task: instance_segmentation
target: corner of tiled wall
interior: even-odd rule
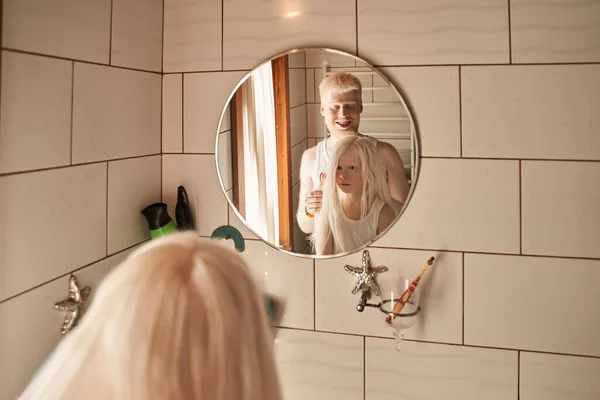
[[[162,1],[122,0],[73,1],[3,0],[0,160],[0,219],[3,225],[0,242],[0,399],[15,398],[60,339],[63,315],[53,309],[54,303],[68,297],[68,275],[74,271],[81,285],[92,286],[92,294],[108,271],[126,257],[135,246],[149,239],[147,226],[140,212],[146,205],[161,200],[161,129]]]

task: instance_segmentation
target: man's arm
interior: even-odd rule
[[[397,213],[393,211],[391,207],[386,204],[381,210],[379,217],[377,232],[377,236],[378,235],[382,234],[391,224],[395,220]]]
[[[314,219],[306,215],[305,207],[307,206],[306,201],[306,196],[312,191],[314,186],[312,180],[310,172],[314,167],[315,147],[312,147],[304,152],[301,159],[300,174],[300,186],[298,206],[296,215],[299,227],[303,232],[308,234],[313,232],[314,228]]]
[[[387,173],[387,179],[391,197],[403,205],[406,201],[410,187],[404,171],[404,166],[400,157],[396,149],[390,144],[386,142],[379,141],[377,146],[380,154],[384,161]]]

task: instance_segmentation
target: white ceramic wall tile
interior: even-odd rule
[[[162,77],[163,81],[162,94],[162,152],[169,153],[181,153],[183,144],[183,89],[182,74],[167,74]]]
[[[142,72],[89,64],[75,63],[74,72],[73,147],[73,163],[79,163],[160,153],[161,141],[161,74]]]
[[[305,68],[306,66],[306,52],[304,51],[300,51],[289,54],[288,55],[289,68]]]
[[[221,29],[222,5],[220,0],[164,0],[164,35],[163,72],[181,72],[221,70]]]
[[[2,51],[2,83],[0,153],[0,173],[4,173],[69,165],[71,149],[71,120],[72,62],[4,51]]]
[[[322,68],[316,68],[314,73],[315,77],[314,76],[315,88],[315,101],[313,102],[320,104],[321,101],[319,88],[320,82],[324,79],[323,72]],[[363,95],[364,97],[364,92]]]
[[[517,400],[518,359],[517,352],[491,349],[483,349],[423,343],[402,342],[400,351],[396,351],[394,341],[388,339],[366,338],[366,400],[418,399],[452,400],[456,399]]]
[[[306,103],[306,74],[304,69],[289,69],[289,95],[290,107],[295,107]]]
[[[279,330],[275,343],[275,351],[284,399],[289,400],[323,399],[332,400],[363,400],[363,338],[359,337],[304,331],[284,330]]]
[[[512,60],[517,63],[580,62],[600,62],[600,3],[596,1],[586,1],[574,2],[566,1],[558,2],[550,0],[511,0],[511,40],[513,56]]]
[[[600,162],[522,161],[522,219],[523,253],[528,254],[600,258],[600,186],[596,183],[600,182]]]
[[[382,68],[381,71],[396,87],[411,108],[412,115],[418,127],[418,131],[421,147],[421,155],[428,156],[460,157],[460,112],[459,89],[459,76],[457,67],[411,67],[407,68]]]
[[[296,184],[300,179],[300,166],[302,155],[307,148],[307,143],[305,141],[300,143],[291,149],[291,157],[292,181],[292,185]]]
[[[232,180],[232,158],[231,131],[228,131],[219,133],[218,140],[218,152],[216,156],[218,160],[219,170],[220,176],[224,187],[226,191],[232,189],[233,185]]]
[[[147,222],[141,213],[143,209],[151,204],[161,201],[161,155],[109,162],[108,177],[108,253],[112,254],[150,238]]]
[[[419,286],[422,311],[415,326],[405,332],[406,338],[452,343],[462,343],[462,255],[458,253],[449,253],[434,251],[419,251],[390,249],[368,248],[372,266],[387,266],[389,271],[378,276],[378,281],[382,291],[382,296],[398,286],[405,279],[414,280],[419,274],[429,258],[434,255],[436,259],[435,265],[424,275]],[[385,315],[375,309],[360,313],[355,310],[361,296],[350,294],[356,283],[355,277],[344,270],[345,265],[361,267],[362,251],[352,255],[328,260],[316,260],[316,326],[318,330],[376,336],[392,336],[393,330],[384,324]],[[379,301],[374,295],[373,302]]]
[[[305,104],[294,108],[290,109],[290,119],[291,141],[291,147],[296,145],[307,138],[307,107]]]
[[[112,22],[111,65],[115,65],[145,70],[161,72],[162,68],[163,0],[113,0]]]
[[[600,300],[600,261],[532,257],[465,254],[465,296],[465,344],[541,351],[600,356],[600,336],[594,333],[600,331],[600,323],[596,306]]]
[[[15,399],[23,390],[36,371],[52,351],[61,338],[60,332],[65,314],[52,310],[54,303],[66,299],[68,295],[68,275],[58,279],[8,301],[0,305],[0,326],[2,326],[2,339],[0,345],[0,399]],[[127,250],[91,265],[75,273],[78,282],[82,287],[90,286],[92,290],[89,304],[93,304],[93,298],[100,283],[110,270],[126,258],[134,250]]]
[[[3,228],[0,234],[0,247],[2,278],[0,282],[0,300],[11,296],[101,258],[106,255],[106,209],[107,165],[102,163],[90,165],[0,177],[0,221],[3,221]]]
[[[306,50],[306,68],[316,68],[321,69],[325,65],[335,68],[336,67],[344,67],[342,68],[355,67],[356,65],[356,60],[352,57],[346,55],[333,52],[325,52],[319,49],[317,50]]]
[[[197,231],[203,236],[210,236],[216,228],[227,223],[227,200],[221,189],[216,172],[215,160],[213,155],[163,155],[162,201],[168,205],[169,216],[175,221],[175,214],[174,210],[177,200],[177,187],[183,185],[187,192]]]
[[[600,160],[600,115],[592,111],[600,108],[600,65],[549,65],[545,66],[477,67],[464,67],[462,71],[462,94],[463,142],[464,156],[513,158],[547,158]]]
[[[312,260],[289,255],[275,249],[260,241],[246,241],[246,249],[241,254],[251,268],[257,279],[262,283],[264,290],[284,299],[285,303],[284,313],[280,326],[292,328],[309,329],[314,329],[314,287],[313,264]],[[290,286],[290,282],[295,283]]]
[[[5,0],[3,4],[3,29],[2,42],[3,47],[80,60],[104,63],[108,63],[109,57],[111,13],[111,0],[56,0],[51,2],[43,0]]]
[[[313,69],[306,69],[306,99],[307,103],[314,103],[315,101],[315,92],[316,88],[315,83],[315,70]]]
[[[520,249],[519,192],[519,168],[518,161],[504,160],[425,159],[421,159],[421,168],[414,193],[403,213],[394,226],[374,244],[378,246],[459,250],[518,254]]]
[[[184,74],[184,151],[191,153],[215,153],[215,139],[222,111],[229,96],[236,85],[248,73],[243,71],[227,72]]]
[[[520,377],[520,400],[561,400],[565,399],[594,400],[600,398],[600,383],[598,379],[598,371],[600,371],[600,359],[534,353],[522,352],[521,356]]]
[[[352,53],[356,50],[355,0],[333,0],[325,2],[317,0],[307,0],[300,2],[267,2],[260,0],[225,0],[223,4],[224,8],[223,45],[223,69],[251,69],[270,57],[295,47],[300,43],[305,47],[318,46],[329,47]]]
[[[424,64],[509,63],[508,2],[504,0],[437,0],[420,3],[391,0],[358,1],[358,29],[360,33],[357,41],[361,57],[365,57],[375,65]]]
[[[320,104],[307,104],[307,133],[308,137],[319,138],[323,138],[324,130],[325,130],[324,123],[324,119],[320,112]]]

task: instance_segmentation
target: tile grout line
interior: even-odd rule
[[[2,47],[2,50],[13,53],[42,57],[52,59],[68,61],[72,61],[78,63],[98,66],[109,67],[126,70],[161,75],[161,71],[154,71],[122,66],[104,63],[85,60],[71,58],[58,56],[30,51],[22,50],[6,47]]]
[[[359,55],[359,26],[358,21],[359,17],[358,6],[358,0],[355,0],[355,32],[356,36],[355,49],[355,53],[358,58]]]
[[[373,65],[374,68],[417,68],[440,67],[456,67],[461,66],[488,67],[492,66],[499,67],[545,66],[567,66],[590,65],[600,65],[600,61],[587,61],[585,62],[572,62],[520,63],[493,63],[483,64],[479,63],[467,64],[458,64],[454,63],[444,64],[385,64]],[[161,71],[148,70],[117,65],[112,65],[105,63],[64,57],[7,47],[3,46],[2,50],[6,51],[56,59],[71,61],[100,66],[108,66],[121,69],[156,74],[161,74]],[[251,72],[251,69],[245,68],[238,69],[234,68],[232,69],[215,69],[207,70],[175,71],[163,72],[164,75],[170,75],[186,73],[187,74],[202,74],[218,72]]]
[[[185,142],[185,120],[184,107],[185,109],[184,101],[184,97],[185,87],[184,83],[185,75],[183,72],[181,75],[181,92],[182,90],[181,97],[181,142],[182,140],[181,147],[181,153],[184,154],[185,152],[184,144]]]
[[[316,331],[317,329],[316,323],[317,305],[316,306],[317,301],[316,286],[316,259],[313,259],[313,330]]]
[[[520,400],[520,375],[521,355],[521,350],[519,350],[517,354],[517,400]]]
[[[0,173],[0,177],[13,176],[41,172],[64,169],[66,168],[73,167],[85,166],[104,163],[109,162],[127,160],[134,159],[150,157],[161,155],[161,153],[154,153],[152,154],[147,154],[135,156],[126,157],[110,159],[106,159],[87,162],[78,163],[67,165],[63,165],[51,167],[28,170],[19,171],[4,173]],[[214,155],[214,153],[199,153],[199,155]],[[173,154],[179,154],[178,152]]]
[[[93,265],[106,260],[111,257],[117,256],[119,254],[129,250],[144,243],[150,239],[147,239],[116,252],[113,254],[98,259],[92,262],[77,268],[69,271],[49,280],[34,286],[0,301],[0,305],[16,298],[20,296],[30,292],[64,277],[87,268]]]
[[[503,256],[514,257],[524,257],[547,258],[555,259],[576,260],[591,260],[593,261],[600,260],[600,257],[596,258],[592,257],[561,256],[551,255],[535,254],[503,253],[487,252],[472,250],[459,250],[443,249],[445,250],[438,249],[416,248],[370,245],[365,248],[366,249],[373,248],[378,249],[403,250],[428,252],[459,253],[483,255]]]
[[[460,157],[463,158],[463,126],[462,103],[462,68],[459,64],[458,69],[458,91],[459,99],[458,97],[459,105],[459,122],[460,142]]]
[[[112,63],[112,36],[113,26],[114,6],[114,0],[111,0],[111,13],[110,18],[109,39],[109,54],[108,65],[110,66]]]
[[[69,165],[72,166],[73,164],[73,143],[74,121],[74,81],[75,67],[75,63],[73,60],[71,71],[72,75],[71,84],[72,85],[71,90],[71,110],[70,143],[70,160]]]
[[[161,78],[165,79],[164,78],[164,51],[165,45],[164,41],[165,31],[165,0],[162,0],[162,27],[161,58]]]
[[[363,399],[366,400],[366,336],[363,336]]]
[[[465,254],[463,251],[462,256],[462,345],[466,344],[465,343]]]
[[[600,359],[600,355],[591,355],[554,352],[539,350],[526,349],[503,347],[499,347],[480,345],[465,344],[446,342],[439,342],[427,340],[403,338],[403,341],[444,346],[461,347],[477,349],[500,350],[504,351],[521,352],[562,356],[567,356],[594,359]],[[363,337],[368,338],[389,340],[391,341],[396,340],[390,336],[367,335],[356,333],[341,332],[322,330],[315,330],[304,328],[295,328],[283,326],[277,326],[277,328],[284,330],[290,330],[306,332],[314,332],[326,334],[355,337]]]
[[[107,160],[106,165],[106,239],[106,257],[110,256],[109,255],[109,163]]]
[[[224,0],[221,0],[221,71],[225,70],[224,69]]]
[[[509,54],[509,64],[512,64],[512,39],[511,12],[511,0],[508,0],[508,34]]]
[[[593,159],[564,159],[556,158],[558,159],[546,158],[528,158],[518,157],[520,158],[512,157],[513,158],[505,157],[479,157],[469,156],[465,157],[445,156],[421,156],[422,159],[454,160],[478,160],[501,161],[527,161],[550,162],[567,162],[590,163],[596,163],[600,162],[600,158],[595,160]]]
[[[520,255],[523,255],[523,220],[522,197],[522,160],[519,160],[519,215],[520,235],[519,245],[520,245],[519,251]]]

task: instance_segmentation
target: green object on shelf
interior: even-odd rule
[[[151,238],[154,239],[161,237],[172,232],[178,231],[177,230],[177,229],[174,222],[170,221],[168,224],[162,227],[152,230],[150,230]]]
[[[211,233],[211,238],[215,238],[232,239],[234,242],[235,249],[239,252],[243,252],[245,249],[245,242],[243,237],[239,231],[235,227],[228,225],[223,225],[214,230],[212,234]]]
[[[168,214],[166,203],[154,203],[143,209],[142,213],[147,220],[152,240],[153,239],[164,236],[172,232],[176,232],[177,230],[176,226]]]

